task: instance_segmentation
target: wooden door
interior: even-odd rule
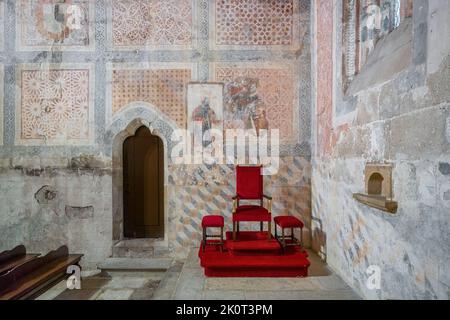
[[[123,161],[124,193],[123,197],[124,201],[124,234],[125,238],[157,238],[164,237],[164,216],[163,195],[164,179],[163,174],[164,170],[163,145],[160,139],[150,133],[149,128],[142,127],[137,130],[135,135],[126,139],[123,146]]]

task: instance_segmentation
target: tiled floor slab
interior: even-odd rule
[[[313,283],[310,278],[207,278],[205,281],[205,290],[233,290],[256,291],[264,291],[279,290],[283,291],[302,290],[315,290],[319,287]]]
[[[192,248],[180,275],[174,295],[175,299],[196,299],[229,300],[235,299],[242,300],[332,300],[336,300],[361,299],[344,281],[334,274],[329,269],[314,252],[308,251],[312,265],[311,270],[311,275],[306,278],[213,278],[205,277],[199,263],[198,252],[198,248]]]
[[[136,271],[109,271],[89,277],[82,278],[82,290],[68,290],[64,280],[43,295],[38,299],[53,299],[72,300],[77,299],[122,300],[179,299],[194,300],[334,300],[360,299],[358,295],[339,277],[331,272],[326,265],[310,252],[311,262],[314,266],[314,273],[323,276],[310,276],[306,278],[212,278],[204,276],[204,272],[199,263],[198,248],[192,248],[186,261],[173,261],[165,272],[153,271],[140,272]]]
[[[133,294],[133,290],[131,289],[108,289],[104,291],[95,299],[98,300],[128,300],[131,296]]]
[[[203,292],[202,299],[205,300],[245,300],[245,295],[244,291],[221,290],[204,290]]]

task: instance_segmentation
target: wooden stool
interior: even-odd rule
[[[202,247],[203,253],[205,250],[205,248],[207,244],[207,239],[210,238],[220,238],[220,242],[214,242],[209,244],[214,245],[218,245],[220,246],[220,250],[222,253],[224,241],[223,238],[224,221],[224,217],[219,215],[210,215],[202,217],[202,221],[203,235]],[[220,235],[208,235],[207,232],[207,228],[220,228],[221,230]]]
[[[291,216],[278,216],[274,218],[275,226],[275,237],[281,244],[284,253],[286,246],[299,245],[303,247],[302,238],[302,232],[304,224],[301,220],[295,217]],[[295,228],[300,228],[300,241],[295,238],[294,231]],[[277,225],[282,229],[282,234],[280,238],[277,234]],[[291,235],[285,235],[285,229],[291,229]],[[291,240],[291,243],[286,243],[286,239]]]

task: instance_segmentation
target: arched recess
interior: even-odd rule
[[[133,136],[138,128],[145,126],[149,129],[152,134],[159,137],[163,143],[164,151],[164,239],[160,245],[168,248],[168,241],[169,237],[168,232],[169,228],[168,217],[168,202],[167,195],[169,155],[172,148],[171,136],[173,131],[177,129],[177,125],[154,106],[144,102],[136,102],[124,107],[121,112],[113,117],[111,123],[107,127],[104,137],[107,155],[112,158],[112,186],[113,230],[113,244],[123,239],[123,143],[128,137]]]
[[[368,184],[368,194],[371,195],[382,195],[383,191],[382,189],[383,187],[383,182],[384,178],[383,177],[380,173],[376,172],[369,177]]]

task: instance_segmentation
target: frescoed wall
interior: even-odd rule
[[[167,164],[165,175],[166,233],[155,249],[181,258],[186,255],[188,247],[199,245],[201,217],[207,214],[223,214],[230,229],[231,199],[235,189],[233,165],[175,165],[169,161],[173,145],[169,138],[173,130],[187,127],[187,83],[221,82],[224,86],[224,127],[280,129],[280,168],[277,175],[266,177],[266,191],[274,197],[273,214],[290,214],[303,217],[307,226],[305,236],[307,243],[310,220],[310,63],[310,1],[222,0],[68,0],[64,2],[49,0],[0,0],[0,29],[0,65],[0,94],[0,130],[0,204],[0,251],[24,243],[30,251],[45,252],[67,243],[70,250],[85,253],[83,265],[86,270],[95,269],[97,263],[114,254],[114,244],[123,237],[121,230],[121,142],[138,123],[147,126],[164,141]]]
[[[357,46],[342,46],[344,4],[354,1],[314,1],[314,40],[313,59],[315,66],[313,100],[315,106],[312,169],[312,184],[313,248],[326,254],[328,265],[364,297],[370,299],[448,299],[449,277],[449,250],[450,166],[450,146],[446,129],[450,115],[449,78],[450,47],[449,36],[448,19],[450,8],[449,1],[412,1],[414,13],[405,13],[398,27],[383,35],[367,55],[366,63],[347,86],[342,81],[342,56],[348,57],[348,48],[358,51]],[[385,212],[356,201],[352,194],[365,192],[365,167],[371,163],[392,165],[393,200],[399,204],[395,214]],[[379,267],[382,285],[377,288],[366,285],[372,269]],[[388,1],[400,3],[409,11],[411,1]]]

